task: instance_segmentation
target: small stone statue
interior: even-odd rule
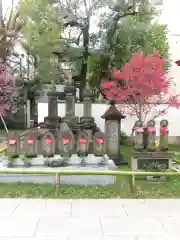
[[[151,120],[149,121],[148,121],[147,125],[148,141],[147,149],[150,151],[155,151],[155,148],[156,134],[155,121]]]
[[[82,131],[83,132],[79,132],[77,139],[77,149],[78,155],[81,159],[81,164],[84,165],[85,165],[85,159],[88,155],[88,150],[89,146],[88,135],[87,133]]]
[[[71,157],[74,145],[74,138],[73,134],[70,129],[68,125],[65,123],[61,123],[60,128],[60,130],[58,140],[58,146],[60,153],[60,154],[64,161],[64,164],[68,164],[67,163],[70,158]]]
[[[139,151],[142,151],[144,147],[143,142],[143,135],[144,131],[143,122],[138,120],[138,121],[135,122],[135,135],[134,148]]]
[[[161,120],[160,123],[160,149],[163,151],[167,151],[168,149],[168,136],[169,132],[168,127],[168,121],[166,120]]]

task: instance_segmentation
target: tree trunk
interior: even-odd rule
[[[2,0],[0,0],[0,27],[4,26],[3,25],[3,13]]]
[[[80,94],[79,92],[80,98],[80,102],[84,101],[83,100],[83,93],[86,82],[87,68],[89,53],[89,20],[88,18],[87,23],[83,28],[82,30],[83,38],[83,50],[82,63],[80,75],[80,89],[79,87]]]

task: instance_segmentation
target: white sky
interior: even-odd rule
[[[174,34],[180,34],[180,26],[179,28],[180,16],[179,12],[180,6],[180,0],[173,0],[173,4],[172,5],[172,1],[168,0],[163,0],[163,8],[162,14],[160,18],[160,22],[167,24],[168,24],[170,32]],[[4,11],[4,14],[8,7],[12,6],[11,5],[12,0],[2,0],[3,4],[3,13]],[[93,24],[93,29],[93,31],[96,24],[94,24],[92,22],[91,28]],[[18,0],[14,0],[14,3],[17,4],[18,2]]]
[[[8,8],[11,7],[12,0],[2,0],[3,6],[3,13],[5,13]],[[18,2],[18,0],[14,0],[14,4],[17,4]]]

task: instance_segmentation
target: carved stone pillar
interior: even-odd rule
[[[79,120],[80,119],[76,116],[75,115],[75,97],[76,87],[71,84],[69,84],[65,87],[64,92],[65,90],[65,117],[62,118],[62,121],[66,123],[72,128],[77,124],[78,124]]]
[[[52,91],[53,92],[48,92],[48,116],[44,118],[44,122],[45,122],[55,127],[56,127],[57,124],[61,122],[61,118],[58,115],[58,104],[57,100],[58,96],[58,92]]]
[[[112,159],[115,163],[117,165],[123,164],[127,164],[128,162],[124,160],[121,154],[120,153],[120,141],[121,119],[124,119],[125,117],[126,116],[122,115],[120,111],[116,108],[114,99],[110,102],[110,106],[106,112],[101,117],[101,118],[105,119],[105,137],[106,153],[110,159]]]

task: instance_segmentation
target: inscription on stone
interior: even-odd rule
[[[106,124],[106,146],[108,153],[108,154],[112,155],[116,155],[119,154],[119,147],[120,141],[119,137],[120,139],[119,132],[119,123],[116,121],[107,121]]]

